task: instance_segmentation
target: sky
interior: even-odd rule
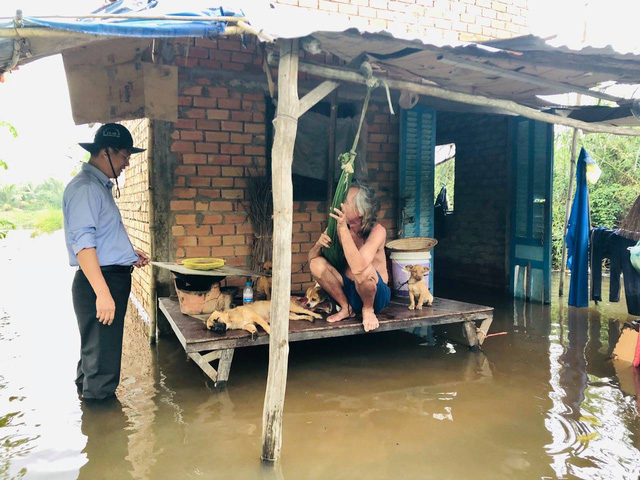
[[[6,76],[6,83],[0,85],[0,120],[8,121],[15,126],[19,134],[18,138],[12,139],[7,129],[0,128],[0,156],[9,166],[8,170],[0,172],[0,183],[39,183],[52,176],[66,183],[86,154],[76,143],[83,141],[90,141],[97,126],[76,126],[72,119],[67,86],[61,56],[52,56],[21,67],[18,71]],[[529,0],[531,26],[534,34],[544,37],[557,36],[551,43],[578,48],[584,35],[588,44],[601,47],[610,44],[618,51],[640,53],[640,40],[636,34],[635,23],[640,16],[640,0]],[[47,0],[0,0],[0,16],[14,16],[16,8],[22,8],[24,15],[89,13],[103,4],[105,0],[66,0],[58,3]]]

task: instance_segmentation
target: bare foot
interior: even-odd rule
[[[377,329],[379,325],[378,319],[373,311],[363,311],[362,313],[363,321],[363,325],[366,333],[367,332]]]
[[[342,308],[340,311],[328,317],[326,321],[331,323],[336,322],[343,320],[347,318],[351,318],[355,317],[355,314],[351,313],[351,309],[349,308]]]

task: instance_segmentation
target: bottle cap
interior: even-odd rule
[[[249,281],[247,281],[246,284],[246,286],[251,286],[251,282]]]

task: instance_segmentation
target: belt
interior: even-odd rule
[[[133,265],[129,266],[117,265],[109,265],[105,266],[101,266],[100,268],[102,272],[121,273],[132,273],[134,268]]]

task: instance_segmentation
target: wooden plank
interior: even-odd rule
[[[211,366],[209,362],[204,359],[203,356],[196,352],[188,353],[189,358],[193,360],[215,384],[218,378],[218,372]]]
[[[468,321],[483,322],[480,328],[486,327],[487,331],[493,316],[493,308],[435,297],[433,306],[419,310],[407,310],[408,303],[394,300],[378,315],[380,327],[369,334],[415,327],[443,325]],[[230,330],[223,334],[218,334],[207,330],[202,320],[182,314],[177,300],[161,297],[159,304],[187,353],[193,352],[255,346],[269,343],[269,335],[260,331],[253,340],[248,332],[240,330]],[[315,322],[297,321],[289,322],[289,342],[345,336],[365,333],[360,318],[355,318],[336,323],[329,323],[324,320],[316,320]]]
[[[218,366],[218,378],[215,386],[221,386],[227,383],[229,375],[234,352],[234,349],[221,350],[221,354]]]
[[[280,59],[278,69],[278,105],[276,117],[274,121],[275,135],[272,153],[273,231],[273,274],[271,310],[271,327],[268,377],[263,410],[262,435],[262,460],[272,462],[279,460],[282,446],[282,419],[286,387],[288,356],[288,317],[291,287],[291,258],[293,199],[292,172],[293,151],[297,132],[299,101],[297,84],[298,80],[298,40],[280,40]]]

